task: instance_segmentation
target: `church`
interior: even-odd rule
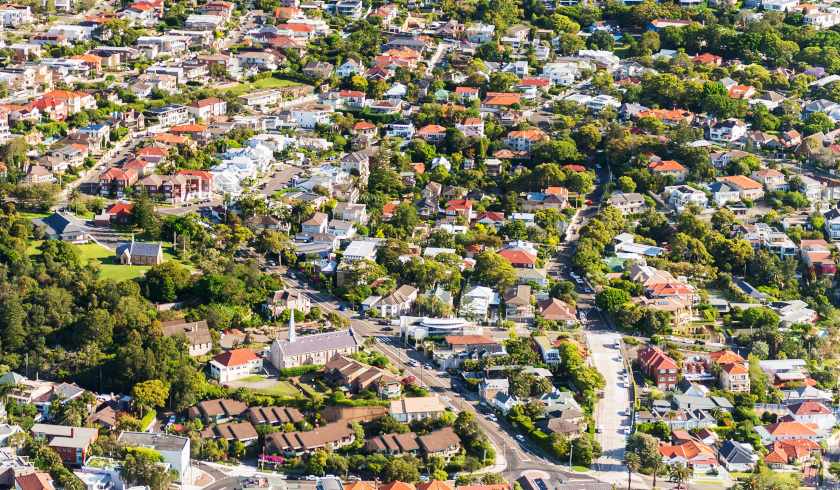
[[[295,321],[293,313],[289,321],[289,337],[287,341],[273,340],[270,350],[271,362],[276,369],[290,368],[305,365],[324,365],[337,354],[349,355],[358,351],[363,341],[354,331],[352,327],[345,330],[308,335],[297,337],[295,330]]]

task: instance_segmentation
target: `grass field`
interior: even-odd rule
[[[257,393],[282,397],[298,397],[301,393],[298,389],[289,382],[280,380],[272,386],[255,390]]]
[[[152,266],[132,266],[119,264],[116,259],[114,252],[103,246],[93,243],[77,245],[77,247],[83,260],[88,262],[93,261],[98,263],[101,271],[100,276],[105,279],[112,279],[119,282],[126,280],[131,280],[143,276]],[[164,247],[164,261],[175,260],[169,247]]]
[[[230,94],[237,96],[245,94],[254,91],[271,89],[297,85],[301,85],[299,82],[271,77],[259,79],[253,82],[248,82],[240,83],[229,89],[224,91]]]

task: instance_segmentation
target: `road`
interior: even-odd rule
[[[93,177],[97,176],[107,168],[117,163],[126,158],[142,139],[137,136],[132,134],[127,136],[122,140],[117,142],[115,146],[108,150],[100,157],[95,165],[81,174],[77,179],[65,186],[59,194],[55,207],[60,209],[66,207],[70,196],[73,190],[78,188],[82,183],[90,181]]]
[[[620,334],[606,331],[587,331],[587,337],[591,355],[591,362],[605,378],[604,398],[600,400],[596,408],[595,418],[600,431],[597,436],[602,449],[602,455],[596,462],[595,467],[601,479],[613,483],[626,483],[626,468],[623,463],[627,432],[631,424],[629,414],[630,406],[630,395],[626,383],[619,374],[624,368],[620,350],[615,347],[620,340]],[[642,480],[638,482],[644,486]]]

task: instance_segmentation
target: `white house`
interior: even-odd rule
[[[313,129],[319,125],[326,125],[330,123],[334,109],[328,105],[320,105],[308,108],[295,109],[291,111],[291,119],[295,121],[299,127],[306,129]]]
[[[228,351],[218,355],[211,360],[209,364],[211,377],[218,380],[222,384],[249,376],[262,370],[262,366],[263,360],[255,354],[252,350],[245,348],[241,348]]]
[[[667,196],[667,202],[675,209],[680,212],[691,203],[704,208],[708,206],[708,198],[704,192],[686,185],[679,185],[665,187],[663,195]]]
[[[190,468],[190,438],[155,432],[156,433],[122,431],[118,437],[120,445],[126,447],[140,447],[153,449],[162,456],[163,460],[178,476],[177,480],[183,482],[190,481],[185,478]]]
[[[833,208],[824,214],[825,222],[825,230],[828,235],[830,240],[835,241],[840,240],[840,209]]]
[[[748,128],[744,122],[738,119],[732,118],[720,122],[709,128],[709,139],[716,142],[729,143],[736,141],[746,135]]]

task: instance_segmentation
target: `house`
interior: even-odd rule
[[[668,204],[679,212],[681,212],[690,205],[695,205],[704,208],[708,206],[708,199],[706,195],[703,191],[684,185],[666,186],[663,193],[667,198]]]
[[[825,438],[819,430],[817,426],[812,424],[805,424],[795,421],[780,421],[764,426],[759,426],[755,427],[755,431],[760,437],[763,444],[770,444],[779,441],[784,441],[802,439],[818,442]]]
[[[743,392],[748,393],[750,389],[749,371],[747,367],[744,363],[721,364],[720,371],[720,383],[722,388],[727,391],[734,392]]]
[[[538,303],[539,312],[541,317],[546,320],[553,321],[570,326],[576,325],[577,321],[576,309],[558,298],[549,298]]]
[[[607,201],[609,205],[618,208],[623,215],[630,215],[642,213],[647,209],[647,206],[643,196],[639,193],[630,193],[616,192],[611,195]]]
[[[286,289],[275,291],[262,307],[273,317],[279,317],[285,310],[290,309],[296,310],[306,314],[310,311],[311,303],[309,296],[300,291]]]
[[[248,408],[245,413],[245,417],[249,419],[255,426],[264,424],[273,426],[289,424],[299,424],[305,420],[303,415],[297,408],[291,407],[286,407],[272,406],[266,407],[261,406]]]
[[[38,471],[33,471],[29,473],[22,473],[18,475],[16,471],[12,471],[12,477],[14,481],[14,490],[54,490],[53,480],[49,473]]]
[[[72,466],[80,466],[85,463],[89,455],[90,446],[94,443],[98,436],[98,430],[94,428],[78,427],[44,424],[33,424],[31,430],[33,437],[37,440],[44,440],[48,446],[54,449],[65,464]]]
[[[388,371],[372,366],[364,364],[349,357],[338,354],[331,359],[325,366],[325,372],[330,380],[340,386],[345,387],[355,394],[368,390],[375,391],[381,398],[395,398],[400,396],[402,386],[400,380]]]
[[[177,481],[185,482],[191,468],[190,455],[190,438],[172,435],[157,432],[153,433],[124,431],[119,434],[117,441],[121,446],[129,448],[136,447],[153,449],[162,456],[163,460],[177,474]]]
[[[805,439],[794,439],[774,442],[770,447],[770,451],[764,457],[764,461],[767,466],[772,469],[783,470],[797,470],[796,466],[807,461],[809,461],[822,452],[821,446],[816,441]]]
[[[353,262],[363,260],[375,260],[378,243],[374,241],[362,240],[354,240],[348,245],[343,254],[342,261],[349,262]]]
[[[505,137],[504,144],[514,150],[521,151],[530,152],[535,145],[548,139],[548,135],[539,129],[527,129],[529,130],[512,131]]]
[[[637,357],[637,361],[641,369],[647,376],[653,380],[658,389],[670,390],[675,388],[678,380],[678,366],[676,362],[657,346],[650,345],[638,351]]]
[[[230,399],[213,399],[201,401],[188,409],[188,416],[192,419],[200,419],[206,423],[221,423],[236,419],[242,416],[248,409],[248,405],[241,401]]]
[[[500,301],[499,295],[493,289],[483,286],[475,286],[466,290],[462,295],[459,311],[460,315],[480,321],[487,321],[494,317],[496,313],[495,309],[498,308]]]
[[[502,249],[497,253],[506,260],[515,268],[532,268],[536,267],[537,259],[537,253],[533,248],[512,244]]]
[[[761,169],[759,170],[753,171],[750,177],[757,182],[761,183],[768,192],[779,191],[784,191],[788,190],[788,185],[784,174],[778,170],[772,169]]]
[[[59,240],[74,243],[85,243],[89,240],[89,236],[85,227],[77,223],[61,213],[57,212],[47,217],[43,218],[34,219],[33,224],[37,227],[41,227],[48,239]]]
[[[541,336],[534,336],[533,340],[542,357],[543,361],[550,365],[557,364],[561,361],[560,353],[557,347],[545,336],[539,335]]]
[[[302,232],[311,234],[326,233],[329,222],[329,216],[325,213],[319,212],[315,212],[311,218],[301,223]]]
[[[207,121],[215,117],[224,116],[227,112],[227,105],[226,101],[213,97],[199,100],[187,107],[188,112],[197,119]]]
[[[659,447],[659,451],[666,465],[682,464],[695,472],[705,472],[713,469],[717,466],[717,462],[714,450],[707,445],[697,441],[692,440],[676,445],[663,445]]]
[[[446,135],[446,128],[436,124],[429,124],[419,129],[415,134],[418,137],[432,144],[437,144],[442,142]]]
[[[391,433],[375,436],[367,440],[365,444],[365,452],[386,454],[392,456],[396,456],[404,454],[415,454],[419,452],[420,447],[417,441],[417,435],[411,431],[407,433]]]
[[[647,167],[650,172],[656,175],[660,175],[673,178],[674,182],[679,183],[683,183],[688,175],[688,169],[681,164],[673,160],[660,160],[651,162]]]
[[[192,357],[202,356],[210,352],[213,346],[211,334],[206,320],[202,320],[193,322],[189,322],[182,319],[160,322],[164,335],[168,337],[176,337],[182,335],[186,338],[189,355]]]
[[[504,299],[506,310],[506,318],[515,322],[528,322],[533,319],[534,311],[531,302],[531,287],[528,285],[520,285],[509,288],[504,295]]]
[[[722,143],[733,143],[746,135],[748,127],[742,120],[731,118],[718,122],[709,128],[708,132],[708,136],[711,141]]]
[[[116,250],[116,258],[120,264],[127,265],[140,265],[149,266],[158,265],[163,262],[163,248],[161,242],[139,242],[133,241],[129,243],[120,244]]]
[[[459,452],[461,448],[461,440],[452,427],[444,427],[439,429],[418,437],[417,442],[423,453],[428,457],[438,457],[446,461]],[[434,486],[434,482],[418,485],[418,490],[436,490],[440,490],[449,486]]]
[[[355,432],[347,420],[343,420],[319,426],[316,430],[297,432],[274,432],[265,437],[267,451],[289,455],[309,454],[319,449],[332,451],[351,444],[355,441]]]
[[[473,202],[469,199],[455,199],[447,202],[445,208],[446,215],[451,216],[461,216],[470,221],[475,218],[473,210]]]
[[[363,65],[358,61],[351,58],[346,61],[336,69],[336,75],[340,78],[345,78],[362,73],[364,69]]]
[[[718,181],[726,184],[739,192],[740,200],[756,201],[764,196],[764,190],[762,184],[748,177],[741,175],[735,175],[718,178]]]
[[[210,375],[221,383],[225,383],[249,376],[262,370],[262,366],[263,360],[255,354],[252,350],[245,348],[231,350],[215,356],[210,362]]]
[[[815,401],[802,401],[789,406],[790,415],[794,420],[803,424],[814,425],[823,430],[829,430],[836,424],[837,419],[833,411],[821,402]]]
[[[441,415],[446,409],[446,407],[437,395],[430,396],[406,398],[399,400],[394,400],[390,402],[389,414],[399,422],[406,423],[422,420],[429,418],[435,418]]]
[[[722,444],[718,452],[718,457],[720,462],[728,471],[747,472],[752,471],[758,461],[758,455],[750,443],[744,443],[729,439]]]
[[[326,79],[332,74],[334,66],[330,63],[321,61],[312,61],[303,66],[303,74],[311,78],[318,79]]]
[[[410,312],[417,298],[418,292],[417,288],[408,284],[404,284],[392,293],[381,300],[376,306],[379,309],[382,316],[388,318],[395,318]]]
[[[802,239],[800,242],[800,253],[806,268],[817,276],[831,276],[836,274],[837,266],[832,256],[832,253],[827,242],[821,239]]]
[[[243,421],[239,422],[231,422],[220,424],[215,424],[207,427],[199,433],[202,439],[223,439],[229,442],[236,441],[243,444],[244,446],[248,446],[256,442],[259,437],[255,428],[249,421]]]

